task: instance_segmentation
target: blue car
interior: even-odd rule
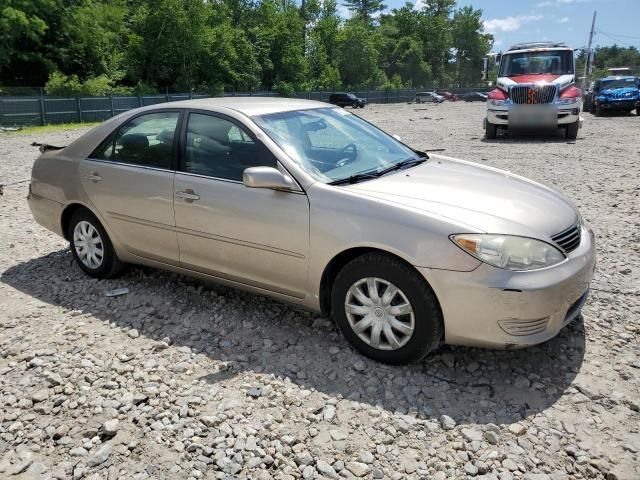
[[[640,82],[637,77],[629,76],[611,76],[597,80],[594,85],[592,93],[592,100],[589,104],[591,112],[599,116],[608,111],[623,111],[630,112],[635,109],[638,116],[640,116]]]

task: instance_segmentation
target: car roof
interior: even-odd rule
[[[323,102],[303,99],[291,98],[250,96],[252,97],[219,97],[188,100],[155,105],[147,110],[166,108],[189,108],[216,111],[228,109],[250,116],[306,109],[332,107],[331,105]]]
[[[619,80],[636,79],[636,77],[631,75],[628,75],[624,76],[608,76],[601,79],[602,80]]]

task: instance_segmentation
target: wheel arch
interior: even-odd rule
[[[367,253],[378,253],[387,256],[392,257],[406,265],[421,276],[432,291],[433,289],[428,282],[411,263],[401,256],[384,249],[368,246],[350,247],[335,255],[327,264],[321,276],[319,294],[319,300],[321,312],[325,315],[331,314],[331,292],[334,281],[341,269],[352,260]],[[439,303],[437,296],[434,291],[434,295]]]
[[[65,206],[62,212],[60,220],[61,227],[64,238],[69,241],[68,231],[69,223],[72,217],[75,212],[81,209],[85,209],[91,213],[99,221],[102,226],[108,233],[111,236],[110,232],[107,231],[106,227],[104,223],[100,217],[95,213],[91,207],[79,202],[75,201]]]

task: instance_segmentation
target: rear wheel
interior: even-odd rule
[[[567,139],[571,139],[573,140],[577,138],[577,136],[579,128],[579,121],[567,125],[566,130],[566,137]]]
[[[378,253],[369,253],[356,258],[343,267],[336,278],[332,290],[332,312],[340,329],[349,342],[364,355],[379,361],[392,364],[403,364],[421,359],[438,345],[443,335],[443,322],[440,308],[434,293],[421,276],[411,267],[391,256]]]
[[[490,123],[487,119],[485,127],[486,133],[486,138],[489,139],[495,139],[497,136],[497,125]]]
[[[73,213],[68,228],[68,234],[72,255],[82,270],[89,275],[96,278],[107,278],[115,276],[122,271],[124,265],[118,258],[111,242],[106,232],[98,220],[89,210],[83,208]]]
[[[636,110],[636,116],[640,117],[640,107],[637,107]]]

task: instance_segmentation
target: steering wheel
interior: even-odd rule
[[[337,162],[336,166],[340,167],[352,162],[357,158],[358,150],[357,146],[353,143],[350,143],[343,147],[340,152],[341,154],[340,160]]]

